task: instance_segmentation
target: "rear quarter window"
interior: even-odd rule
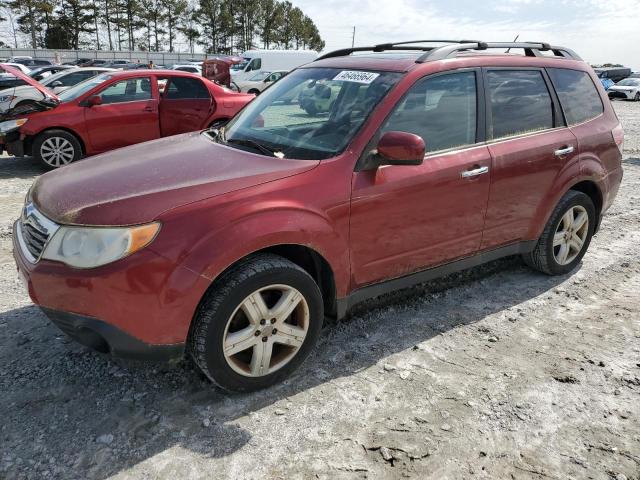
[[[598,116],[603,113],[603,105],[599,94],[589,74],[585,72],[575,70],[556,68],[549,68],[547,70],[561,103],[568,125],[573,125],[585,122]]]

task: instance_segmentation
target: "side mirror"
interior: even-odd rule
[[[97,95],[90,97],[87,101],[87,106],[90,107],[100,105],[104,102],[102,102],[102,97],[98,95]]]
[[[61,81],[57,80],[57,81],[52,82],[50,86],[51,87],[55,88],[63,86],[63,83]]]
[[[377,154],[380,165],[418,165],[422,164],[426,151],[425,141],[419,136],[411,133],[396,131],[390,131],[383,134],[378,143],[377,148]]]

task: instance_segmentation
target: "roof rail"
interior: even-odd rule
[[[555,56],[575,60],[582,60],[573,50],[568,48],[559,46],[553,46],[544,42],[471,42],[464,44],[460,44],[446,45],[432,50],[424,54],[417,59],[415,63],[421,63],[446,59],[461,51],[475,50],[478,51],[492,49],[523,49],[526,56],[540,57],[544,55],[540,52],[551,51]]]
[[[320,56],[316,60],[345,56],[358,52],[411,51],[420,51],[425,52],[417,59],[416,63],[441,60],[454,56],[457,52],[473,50],[478,51],[493,49],[523,49],[526,56],[540,57],[544,55],[540,52],[550,51],[558,57],[578,60],[582,59],[573,51],[565,47],[553,46],[544,42],[486,42],[475,40],[415,40],[409,41],[379,44],[373,46],[348,48],[333,51]],[[428,45],[430,44],[446,44],[444,45]]]

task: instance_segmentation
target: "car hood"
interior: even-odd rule
[[[214,142],[204,133],[194,132],[135,145],[99,155],[42,175],[34,184],[31,191],[32,199],[42,213],[54,221],[63,224],[90,225],[133,225],[152,221],[168,210],[190,203],[308,171],[318,165],[319,161],[292,160],[267,157],[225,146]]]
[[[609,88],[610,90],[625,91],[631,91],[640,88],[639,86],[628,86],[614,85]]]
[[[23,73],[18,69],[9,65],[4,64],[0,64],[0,67],[5,71],[21,79],[27,83],[35,88],[46,96],[51,98],[54,100],[59,101],[59,98],[55,94],[40,83],[28,76]]]

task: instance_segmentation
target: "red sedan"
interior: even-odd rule
[[[158,70],[138,70],[134,71],[109,72],[80,83],[57,96],[31,81],[47,98],[34,107],[35,111],[16,113],[20,126],[12,132],[5,134],[4,142],[9,153],[17,156],[32,155],[48,168],[58,168],[86,156],[93,155],[121,147],[163,137],[202,129],[226,122],[255,97],[255,96],[235,93],[204,78],[187,72]]]

